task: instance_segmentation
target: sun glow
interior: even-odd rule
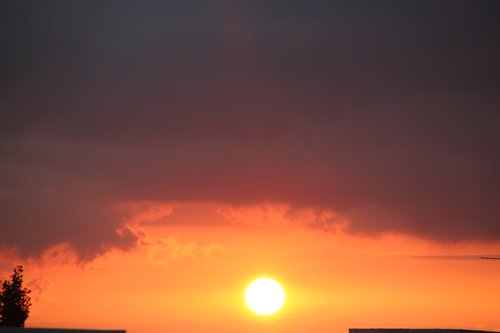
[[[245,301],[248,307],[254,312],[260,315],[270,315],[278,311],[283,306],[285,298],[285,292],[279,283],[273,279],[265,277],[263,277],[253,281],[247,288],[245,292]]]

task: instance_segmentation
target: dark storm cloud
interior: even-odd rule
[[[126,200],[214,201],[239,204],[267,201],[286,202],[299,206],[329,207],[352,219],[351,232],[375,233],[392,230],[441,240],[500,239],[500,180],[500,126],[499,3],[494,1],[410,2],[386,1],[377,2],[285,1],[239,2],[142,2],[118,1],[96,2],[58,1],[46,3],[4,1],[1,5],[0,36],[4,52],[0,53],[1,223],[1,243],[29,255],[66,240],[82,254],[90,257],[113,246],[131,247],[137,237],[121,229],[124,219],[111,209],[113,203]]]

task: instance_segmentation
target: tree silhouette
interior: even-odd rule
[[[1,285],[0,302],[0,326],[19,327],[24,327],[24,324],[29,314],[29,309],[31,305],[30,298],[28,295],[31,291],[23,286],[23,266],[16,266],[10,280],[4,280]]]

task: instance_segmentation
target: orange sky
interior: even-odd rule
[[[342,230],[322,230],[308,227],[314,215],[313,210],[296,210],[292,217],[287,206],[266,204],[239,208],[206,204],[178,205],[145,204],[136,205],[129,225],[143,233],[143,240],[138,248],[128,251],[113,250],[88,263],[78,263],[67,248],[60,246],[48,251],[41,261],[25,261],[25,280],[33,292],[32,311],[26,325],[34,327],[66,327],[119,328],[135,333],[215,331],[220,332],[302,332],[308,330],[318,332],[345,332],[350,327],[448,327],[499,330],[500,266],[497,261],[479,260],[468,255],[500,253],[500,244],[465,243],[444,245],[393,234],[374,237],[346,235]],[[262,275],[274,277],[282,283],[287,293],[286,304],[280,312],[268,318],[262,319],[248,311],[243,300],[244,287],[253,279]],[[197,225],[203,217],[203,225]]]
[[[500,330],[500,260],[479,260],[480,255],[500,256],[500,61],[499,1],[155,1],[122,0],[118,1],[0,1],[0,41],[4,52],[0,52],[0,277],[8,277],[15,265],[24,265],[26,284],[32,289],[33,305],[27,326],[125,329],[132,333],[203,332],[310,332],[347,333],[348,327],[443,327]],[[248,282],[265,274],[282,282],[288,299],[280,313],[265,319],[250,313],[242,299]]]

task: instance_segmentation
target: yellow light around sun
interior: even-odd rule
[[[260,315],[270,315],[276,312],[283,306],[285,298],[285,292],[279,283],[273,279],[265,277],[257,279],[250,283],[245,292],[245,301],[248,307],[254,312]]]

